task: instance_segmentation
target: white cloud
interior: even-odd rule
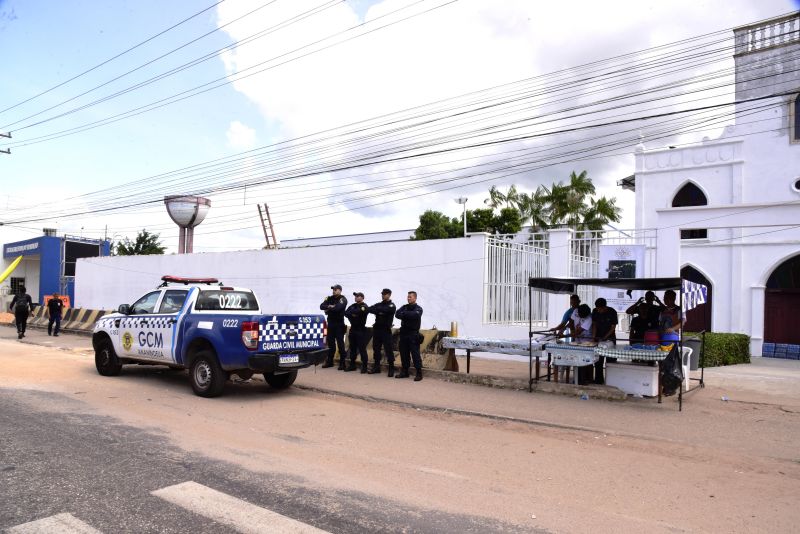
[[[251,149],[256,146],[256,132],[254,129],[247,126],[239,121],[232,121],[226,133],[228,143],[233,149],[242,151]]]

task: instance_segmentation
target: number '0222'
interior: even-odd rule
[[[218,296],[219,304],[221,309],[239,309],[241,306],[241,295],[226,295],[222,294]]]
[[[225,327],[238,327],[239,320],[237,319],[224,319],[222,322],[222,326]]]

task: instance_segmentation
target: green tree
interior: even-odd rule
[[[412,238],[414,240],[440,239],[458,237],[462,236],[462,222],[455,218],[451,219],[442,213],[434,210],[426,210],[419,218],[420,223]]]
[[[139,255],[144,255],[163,254],[166,247],[162,246],[159,240],[159,234],[150,233],[144,229],[137,234],[136,239],[132,241],[126,237],[123,241],[119,242],[112,248],[114,255],[124,256]]]
[[[495,224],[494,217],[494,210],[490,208],[484,208],[486,209],[467,210],[467,226],[468,232],[486,232],[493,233]]]

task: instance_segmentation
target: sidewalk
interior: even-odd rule
[[[294,386],[304,390],[387,405],[396,409],[415,409],[444,415],[482,417],[492,424],[503,422],[570,431],[592,432],[597,435],[616,435],[651,440],[665,440],[727,448],[731,447],[774,457],[796,457],[796,427],[800,413],[800,361],[755,359],[753,364],[706,369],[706,387],[684,394],[683,412],[678,412],[677,397],[666,397],[661,405],[651,398],[608,401],[609,396],[601,393],[602,386],[579,387],[588,394],[588,400],[581,400],[572,385],[544,383],[532,393],[527,392],[528,363],[472,357],[471,374],[424,370],[424,380],[387,378],[386,373],[372,375],[318,368],[302,369]],[[23,340],[17,342],[14,328],[0,328],[0,339],[4,343],[24,343],[66,350],[93,362],[91,338],[70,334],[50,338],[44,331],[30,330]],[[552,387],[558,392],[568,391],[568,396],[542,392]],[[465,370],[465,362],[459,361],[460,369]],[[476,382],[497,386],[476,385]]]

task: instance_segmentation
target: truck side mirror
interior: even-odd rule
[[[118,307],[118,311],[120,314],[129,315],[131,310],[130,309],[130,305],[128,304],[122,304]]]

